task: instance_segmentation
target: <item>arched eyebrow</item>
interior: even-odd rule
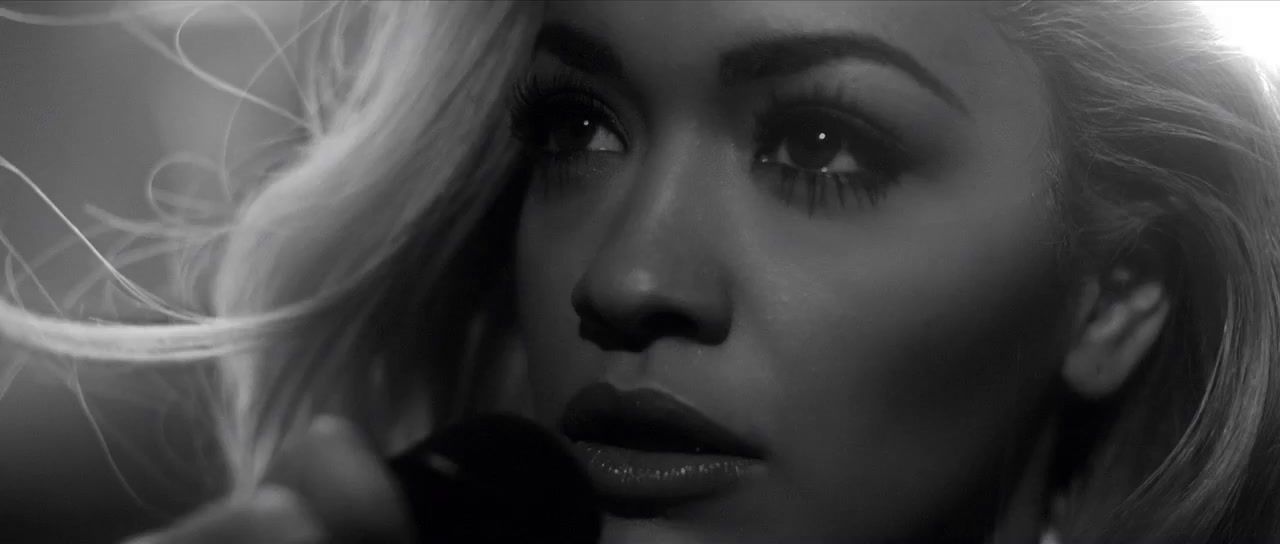
[[[759,79],[789,75],[811,69],[833,61],[849,58],[858,58],[897,69],[914,79],[918,84],[958,111],[970,116],[969,110],[957,94],[907,52],[874,36],[856,33],[804,34],[767,38],[737,46],[723,53],[720,59],[720,80],[730,86]]]
[[[970,116],[970,111],[957,94],[907,52],[873,36],[856,33],[802,34],[766,38],[733,47],[720,55],[720,81],[727,86],[739,85],[760,79],[796,74],[841,59],[856,58],[895,68],[914,79],[918,84],[961,113]],[[550,22],[543,26],[535,41],[535,51],[544,51],[556,57],[565,64],[587,74],[604,77],[625,78],[625,71],[619,56],[608,42],[585,31],[564,23]]]
[[[535,38],[534,50],[547,52],[556,57],[564,64],[590,75],[621,78],[625,75],[620,59],[613,47],[604,40],[577,28],[563,23],[545,23]]]

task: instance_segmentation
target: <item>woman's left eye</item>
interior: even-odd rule
[[[903,152],[891,137],[854,117],[822,107],[808,107],[782,108],[759,119],[756,141],[755,168],[766,173],[777,185],[785,200],[791,202],[797,187],[806,193],[810,212],[833,201],[843,206],[850,200],[875,204],[889,187],[898,180],[904,169]]]
[[[826,173],[841,172],[852,172],[859,169],[860,165],[849,146],[848,130],[831,120],[798,118],[776,129],[770,141],[762,142],[763,146],[757,154],[757,161],[765,163],[775,163],[803,170]]]

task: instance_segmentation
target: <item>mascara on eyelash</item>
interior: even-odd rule
[[[834,193],[840,208],[846,208],[849,194],[856,203],[874,206],[883,198],[886,191],[898,180],[907,163],[900,145],[890,139],[880,130],[854,115],[843,112],[821,99],[808,98],[789,101],[775,96],[775,103],[757,115],[755,140],[757,147],[753,169],[770,173],[783,201],[792,205],[797,184],[801,184],[807,195],[807,208],[810,216],[830,202],[829,193]],[[859,167],[856,171],[836,172],[807,168],[770,161],[768,156],[791,144],[791,137],[805,130],[817,130],[824,124],[834,127],[840,135],[842,147],[835,153],[849,152]]]
[[[852,90],[846,83],[818,81],[798,89],[774,88],[767,93],[767,103],[761,112],[769,112],[787,108],[813,108],[827,111],[856,125],[885,146],[886,150],[892,152],[904,162],[908,156],[905,136],[898,130],[894,129],[892,125],[859,104],[859,100],[850,96]]]
[[[834,197],[843,209],[851,201],[873,206],[882,199],[889,186],[895,182],[903,164],[901,147],[887,132],[856,114],[848,112],[842,98],[811,93],[800,98],[788,99],[776,92],[771,95],[772,104],[756,115],[756,148],[776,148],[787,142],[787,125],[810,118],[836,126],[844,146],[850,146],[860,168],[858,172],[835,172],[819,171],[782,164],[764,164],[776,172],[776,180],[784,201],[791,205],[798,182],[807,193],[807,207],[810,215]],[[626,135],[616,117],[584,78],[569,73],[541,77],[533,76],[519,82],[513,90],[512,113],[513,132],[526,144],[544,145],[537,133],[572,108],[599,119],[604,127],[618,135],[626,148]],[[594,160],[590,150],[542,151],[538,155],[543,191],[549,195],[553,187],[561,190],[573,180],[592,176],[586,169],[598,170],[603,167]],[[552,115],[546,111],[557,102],[561,103],[559,115]],[[752,169],[760,164],[758,151]]]
[[[781,199],[788,205],[793,205],[797,185],[802,185],[805,191],[808,215],[812,216],[820,209],[825,208],[831,200],[828,190],[834,193],[840,209],[844,209],[851,203],[874,207],[883,199],[895,180],[882,178],[873,174],[843,173],[821,173],[811,172],[775,163],[757,163],[756,172],[761,168],[770,168],[774,170],[770,174],[777,177],[772,182]]]
[[[532,130],[540,120],[538,114],[545,114],[544,110],[552,101],[564,100],[600,116],[608,125],[610,129],[615,131],[625,145],[631,140],[614,112],[602,98],[586,78],[571,72],[558,72],[549,76],[534,74],[519,80],[512,85],[509,113],[513,134],[522,142],[528,143],[532,138]]]
[[[591,177],[604,175],[607,165],[597,153],[578,149],[547,149],[555,123],[573,115],[596,120],[599,126],[616,134],[625,150],[627,140],[615,115],[582,78],[569,75],[557,75],[548,77],[531,76],[516,83],[512,90],[510,117],[513,135],[524,145],[526,157],[533,169],[536,185],[541,187],[541,194],[545,199],[554,193],[563,192],[575,183]]]

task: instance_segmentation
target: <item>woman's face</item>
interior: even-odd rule
[[[794,539],[899,539],[965,531],[957,524],[992,518],[1021,465],[1021,448],[1038,430],[1061,365],[1065,297],[1055,270],[1056,233],[1046,172],[1047,110],[1035,71],[1001,36],[982,6],[950,3],[775,2],[552,3],[514,121],[538,156],[519,231],[518,290],[537,415],[573,441],[611,509],[604,536],[608,542],[697,542]]]

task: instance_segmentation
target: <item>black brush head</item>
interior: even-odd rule
[[[406,495],[421,543],[489,543],[552,542],[572,544],[598,542],[601,529],[601,514],[590,481],[581,467],[556,436],[531,421],[514,416],[497,414],[480,416],[443,430],[388,463]]]

